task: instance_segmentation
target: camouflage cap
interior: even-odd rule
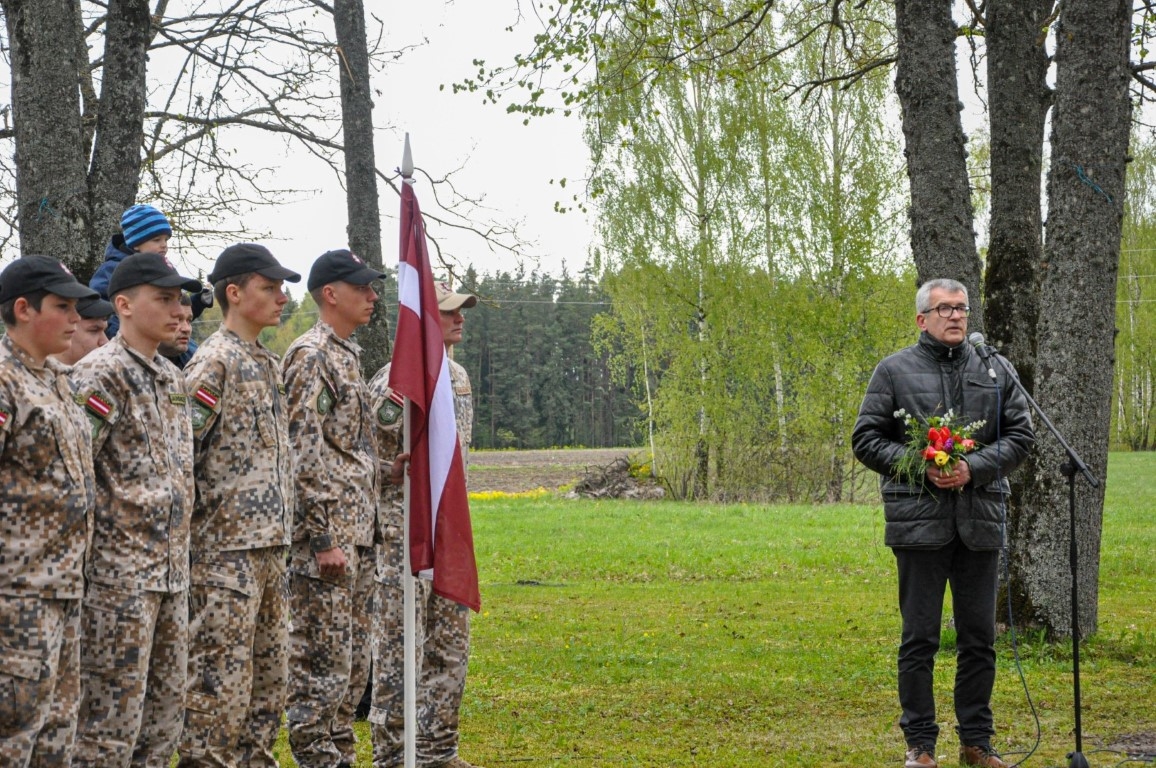
[[[458,293],[454,292],[447,282],[435,282],[435,289],[438,301],[438,307],[440,311],[452,311],[462,308],[470,308],[476,305],[478,300],[476,296],[472,294]]]

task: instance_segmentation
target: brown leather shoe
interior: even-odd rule
[[[966,766],[982,766],[986,768],[1008,768],[1008,766],[990,746],[982,745],[978,746],[960,746],[960,764]]]
[[[906,752],[906,759],[905,768],[938,768],[938,764],[935,758],[935,745],[922,745],[909,747]]]

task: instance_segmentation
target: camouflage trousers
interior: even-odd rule
[[[0,595],[0,765],[21,768],[45,768],[69,765],[72,758],[79,693],[79,665],[81,601],[50,599],[35,596],[17,597]]]
[[[81,695],[74,766],[97,768],[137,767],[167,768],[176,749],[182,726],[185,696],[188,642],[188,592],[163,593],[89,583],[82,608]]]
[[[286,546],[195,555],[191,568],[188,688],[184,726],[180,747],[180,768],[216,766],[223,768],[276,768],[278,764],[272,752],[285,706],[288,671],[288,615],[286,573]]]
[[[424,578],[415,581],[416,699],[417,730],[415,736],[416,762],[418,766],[438,765],[454,758],[458,754],[459,712],[466,681],[469,653],[469,609],[433,593],[431,583]],[[390,768],[403,765],[404,730],[402,537],[400,526],[386,526],[387,539],[378,569],[379,610],[374,622],[373,695],[370,718],[374,751],[373,768]]]
[[[290,747],[300,768],[333,768],[343,762],[353,765],[355,760],[354,712],[368,682],[371,653],[372,616],[374,612],[374,551],[372,547],[343,547],[348,566],[346,575],[335,581],[318,578],[314,556],[306,543],[295,543],[291,554],[289,579],[291,615],[288,718]]]

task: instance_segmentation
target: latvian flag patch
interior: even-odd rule
[[[194,399],[205,406],[214,411],[216,410],[220,399],[220,395],[207,387],[201,386],[194,392]]]
[[[0,427],[5,426],[8,421],[11,417],[10,413],[4,410],[0,410]]]
[[[85,402],[86,408],[92,413],[102,419],[107,419],[111,414],[113,409],[111,404],[99,395],[95,393],[89,396]]]

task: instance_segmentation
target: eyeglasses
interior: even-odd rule
[[[970,306],[966,305],[959,305],[941,304],[937,306],[923,311],[923,314],[930,314],[933,310],[942,318],[950,318],[954,312],[958,312],[961,316],[967,318],[970,314]]]

